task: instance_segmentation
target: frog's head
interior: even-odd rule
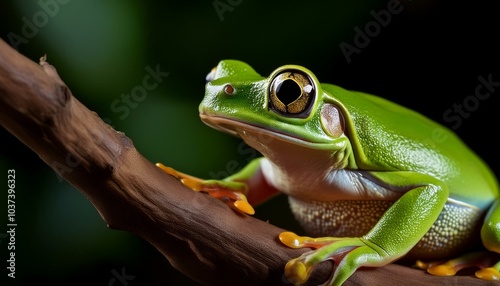
[[[278,68],[267,78],[261,76],[251,67],[245,63],[233,60],[223,60],[208,75],[205,96],[199,107],[200,115],[204,123],[216,129],[241,137],[250,145],[265,155],[267,149],[290,145],[301,146],[310,149],[336,149],[341,147],[334,145],[342,143],[338,139],[343,136],[344,122],[341,112],[332,104],[326,104],[323,100],[324,95],[319,82],[312,72],[300,66],[292,65],[286,65]],[[269,144],[270,139],[274,141],[277,145]]]

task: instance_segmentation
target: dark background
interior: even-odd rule
[[[500,82],[500,60],[498,1],[468,1],[465,5],[452,1],[320,1],[253,1],[249,0],[195,1],[43,1],[0,1],[0,32],[3,39],[35,62],[45,54],[78,99],[132,139],[138,150],[153,162],[159,162],[203,178],[209,178],[227,171],[235,163],[240,168],[249,160],[248,155],[238,151],[241,141],[206,127],[198,118],[197,107],[203,96],[205,75],[222,59],[232,58],[246,61],[265,77],[282,64],[300,64],[315,72],[320,81],[333,83],[346,88],[376,94],[414,109],[452,129],[499,174],[496,112],[500,87],[496,88],[486,100],[473,100],[479,76]],[[8,169],[16,170],[16,280],[9,279],[7,285],[29,285],[44,283],[58,285],[197,285],[176,271],[150,244],[131,234],[108,229],[87,199],[59,177],[30,150],[1,127],[0,169],[4,175],[4,199],[0,199],[0,214],[6,214],[6,182]],[[285,228],[296,229],[283,197],[279,197],[256,209],[258,217]],[[170,74],[125,112],[122,96],[141,86],[149,66]],[[357,30],[368,28],[371,36],[358,51],[347,58],[340,48],[346,45],[355,46]],[[443,116],[457,104],[469,104],[468,118],[462,115],[460,124]],[[6,218],[0,228],[0,252],[3,270],[7,258]],[[394,13],[377,31],[373,13],[386,14],[389,5]],[[131,278],[125,284],[113,278],[121,271]]]

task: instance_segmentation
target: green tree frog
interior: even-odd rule
[[[327,285],[341,285],[360,267],[379,267],[403,258],[432,261],[454,258],[476,243],[483,245],[487,250],[466,255],[435,265],[420,262],[420,266],[435,275],[451,275],[474,261],[485,261],[500,252],[500,210],[498,206],[499,188],[495,177],[486,165],[451,131],[416,112],[379,97],[360,92],[349,91],[335,85],[320,83],[312,72],[302,66],[286,65],[278,68],[267,77],[262,77],[246,63],[234,60],[223,60],[207,76],[206,95],[198,108],[202,121],[211,127],[240,137],[264,156],[252,161],[238,173],[223,180],[200,180],[159,164],[167,172],[177,177],[194,190],[207,192],[215,197],[229,199],[231,206],[246,213],[253,214],[252,206],[279,192],[288,195],[292,212],[309,237],[287,232],[280,234],[279,238],[285,245],[295,248],[309,247],[313,250],[288,262],[284,270],[287,278],[298,285],[307,280],[314,266],[325,260],[334,260],[336,269]],[[476,263],[481,268],[475,275],[487,280],[500,279],[500,263],[486,265]]]

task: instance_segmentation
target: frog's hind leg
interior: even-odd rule
[[[485,280],[496,280],[500,279],[497,268],[500,264],[492,265],[497,261],[498,257],[495,253],[484,251],[479,252],[472,252],[447,261],[437,261],[429,262],[417,261],[415,267],[425,270],[429,273],[436,276],[452,276],[463,269],[474,267],[478,267],[481,269],[476,272],[476,276]]]
[[[479,278],[486,280],[500,280],[500,206],[497,201],[490,209],[485,218],[481,231],[481,237],[483,245],[488,251],[470,253],[448,261],[425,263],[417,260],[416,267],[427,270],[431,274],[439,276],[451,276],[464,268],[475,267],[481,268],[474,274]]]

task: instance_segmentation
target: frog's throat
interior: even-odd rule
[[[246,141],[247,137],[258,137],[253,139],[269,140],[269,138],[279,140],[287,143],[312,149],[332,149],[332,144],[327,142],[323,143],[313,142],[288,134],[276,129],[273,129],[268,126],[264,127],[225,117],[209,115],[205,113],[201,113],[200,116],[201,120],[207,125],[215,129],[241,138]]]

